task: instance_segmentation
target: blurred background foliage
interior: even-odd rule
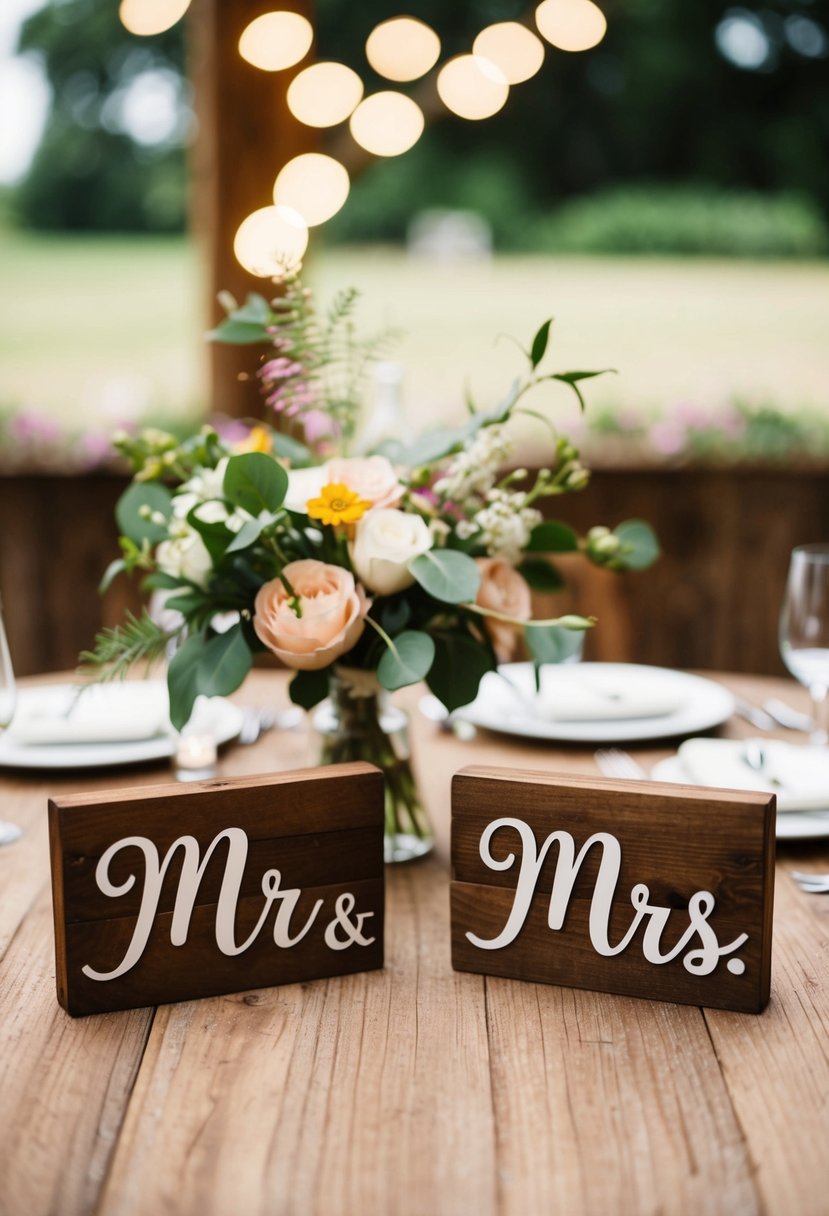
[[[413,213],[437,207],[475,211],[490,223],[496,248],[519,250],[670,253],[790,257],[812,256],[826,251],[829,210],[829,0],[769,0],[761,5],[734,6],[723,0],[617,0],[606,5],[609,32],[600,47],[586,55],[566,55],[550,49],[539,76],[513,90],[505,110],[483,123],[469,123],[447,115],[404,157],[374,164],[355,182],[348,205],[325,230],[330,242],[403,241]],[[19,221],[39,230],[182,231],[186,221],[186,146],[193,130],[183,22],[162,36],[139,43],[122,28],[115,5],[94,0],[58,0],[29,18],[22,31],[19,50],[42,58],[52,89],[52,104],[42,142],[27,174],[13,191],[9,203]],[[361,71],[370,89],[377,83],[364,61],[364,40],[372,25],[390,15],[388,0],[318,0],[318,56],[342,59]],[[529,9],[515,0],[413,0],[408,10],[441,30],[445,56],[467,49],[475,32],[491,21],[521,18]],[[154,109],[141,104],[152,92]]]

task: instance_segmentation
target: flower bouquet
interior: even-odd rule
[[[116,446],[130,462],[135,476],[117,506],[121,554],[104,575],[103,588],[120,572],[143,572],[143,587],[164,599],[163,612],[148,612],[98,636],[95,650],[82,657],[103,676],[123,674],[134,662],[170,658],[167,670],[171,721],[179,730],[187,723],[198,695],[228,695],[242,684],[258,651],[269,651],[292,671],[291,700],[309,710],[322,702],[323,761],[365,759],[379,764],[386,776],[387,857],[411,856],[428,849],[431,838],[412,777],[402,715],[385,701],[387,694],[422,680],[450,711],[473,700],[482,676],[510,657],[522,638],[537,667],[573,653],[573,641],[594,619],[574,615],[532,621],[530,588],[551,591],[563,583],[549,555],[580,550],[589,560],[614,570],[645,568],[658,554],[652,531],[639,520],[577,536],[566,523],[542,517],[540,502],[584,487],[589,476],[570,441],[555,433],[550,464],[536,472],[506,468],[511,450],[506,425],[531,389],[546,379],[572,388],[582,405],[579,383],[599,372],[541,372],[550,336],[550,321],[541,326],[526,353],[526,370],[501,403],[486,412],[471,407],[463,425],[431,431],[409,445],[391,439],[375,451],[355,455],[364,373],[379,346],[354,337],[352,292],[341,295],[328,315],[317,317],[310,293],[295,278],[274,301],[251,295],[242,307],[226,299],[228,316],[211,337],[271,347],[258,372],[279,427],[207,427],[182,441],[158,430],[116,436]]]

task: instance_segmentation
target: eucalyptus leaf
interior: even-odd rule
[[[580,631],[570,630],[559,626],[551,625],[543,627],[530,627],[525,629],[525,639],[536,669],[545,664],[558,664],[578,658],[582,652],[584,634]]]
[[[284,468],[273,458],[263,453],[255,452],[233,456],[229,459],[224,478],[223,488],[225,497],[232,505],[237,506],[255,516],[263,510],[273,512],[283,503],[288,485],[288,475]]]
[[[272,436],[273,450],[280,458],[290,461],[291,466],[295,468],[307,467],[315,463],[314,455],[308,447],[293,437],[276,431]]]
[[[252,656],[243,634],[241,626],[237,624],[225,633],[208,638],[202,633],[191,636],[176,653],[169,664],[167,676],[171,723],[180,731],[190,719],[196,698],[201,694],[209,696],[226,695],[236,690],[246,678],[252,664]]]
[[[121,494],[115,509],[116,520],[121,533],[140,546],[146,538],[153,545],[167,538],[167,526],[143,517],[141,511],[147,509],[154,514],[161,514],[167,522],[172,515],[172,496],[168,488],[157,482],[134,482]]]
[[[234,535],[233,539],[227,547],[224,553],[229,554],[246,549],[258,539],[267,521],[256,518],[245,521],[240,530]]]
[[[167,679],[170,707],[170,719],[174,729],[181,730],[190,719],[196,698],[199,694],[199,672],[206,645],[205,639],[202,633],[189,637],[176,652],[168,665]]]
[[[104,594],[109,588],[117,575],[126,570],[127,564],[123,558],[118,558],[110,562],[106,569],[98,587],[99,594]]]
[[[661,552],[658,540],[651,526],[643,520],[633,519],[619,524],[614,530],[614,534],[623,544],[624,548],[620,556],[623,568],[637,571],[646,569],[656,561]]]
[[[432,665],[435,655],[435,643],[428,634],[418,631],[406,631],[394,639],[394,649],[388,648],[379,662],[377,674],[380,684],[390,691],[418,682],[426,677]]]
[[[409,563],[409,570],[419,584],[429,595],[442,602],[454,604],[469,603],[474,601],[480,585],[480,572],[474,560],[468,555],[455,550],[437,549],[421,554]]]
[[[205,335],[208,341],[236,345],[251,345],[268,343],[272,342],[272,337],[264,323],[235,320],[227,317]]]

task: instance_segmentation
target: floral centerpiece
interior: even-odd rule
[[[131,463],[135,477],[116,507],[122,554],[105,573],[104,588],[119,572],[141,571],[145,589],[164,595],[163,613],[145,613],[101,634],[85,660],[105,676],[120,674],[135,662],[172,656],[167,668],[171,721],[179,730],[187,723],[198,695],[228,695],[242,684],[258,651],[269,651],[293,671],[290,698],[306,710],[326,702],[323,760],[369,759],[386,772],[387,856],[412,855],[427,849],[431,835],[417,797],[399,713],[384,703],[385,694],[422,680],[450,711],[474,699],[481,677],[511,656],[522,638],[536,665],[560,660],[594,618],[570,615],[544,620],[531,620],[531,587],[547,591],[562,586],[550,554],[574,551],[609,569],[645,568],[658,551],[649,527],[638,520],[578,536],[565,522],[543,518],[539,503],[586,486],[588,474],[571,442],[555,433],[549,465],[532,474],[522,468],[504,472],[511,454],[507,425],[531,389],[546,379],[569,385],[583,405],[579,384],[596,372],[541,372],[550,336],[550,321],[541,326],[526,353],[526,370],[501,403],[486,412],[471,407],[463,425],[432,431],[409,445],[389,440],[380,450],[355,455],[364,373],[379,347],[356,339],[352,320],[354,294],[345,292],[326,316],[317,317],[310,293],[294,278],[275,301],[251,295],[242,307],[226,299],[228,317],[212,335],[215,340],[269,345],[271,352],[258,369],[269,406],[279,418],[280,428],[254,425],[241,436],[207,427],[183,441],[156,430],[116,436],[116,446]]]

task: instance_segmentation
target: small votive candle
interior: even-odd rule
[[[209,779],[215,776],[217,771],[217,746],[215,738],[211,733],[184,732],[179,735],[173,757],[173,762],[176,779],[180,781],[192,781]]]

